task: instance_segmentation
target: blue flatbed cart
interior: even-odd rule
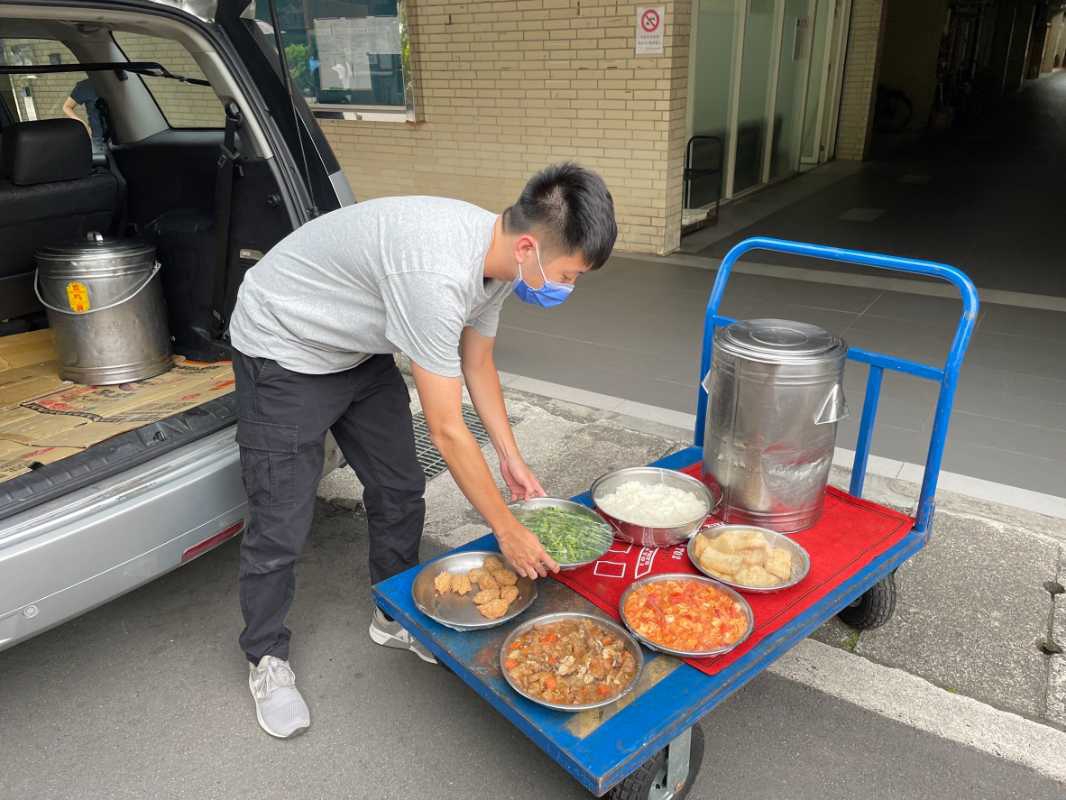
[[[609,794],[617,800],[676,800],[688,793],[702,757],[701,718],[834,615],[860,630],[875,627],[889,620],[895,605],[894,571],[927,543],[934,514],[935,493],[959,371],[977,318],[978,295],[970,279],[956,268],[929,262],[759,237],[743,241],[731,250],[721,264],[707,305],[699,379],[709,370],[714,330],[733,321],[717,313],[734,264],[752,250],[779,252],[941,279],[955,285],[962,298],[962,312],[943,368],[851,347],[847,357],[870,367],[849,492],[858,498],[862,493],[884,370],[891,370],[938,382],[940,389],[913,530],[900,541],[792,621],[771,634],[716,675],[708,675],[674,658],[647,652],[644,672],[636,691],[609,707],[577,713],[557,712],[526,700],[512,690],[500,673],[498,650],[515,623],[479,632],[457,632],[438,624],[415,609],[410,588],[420,568],[414,568],[374,586],[376,602],[432,651],[437,658],[522,731],[595,796]],[[599,612],[593,604],[555,580],[540,581],[540,596],[524,617],[559,611]],[[700,386],[694,445],[657,462],[653,465],[680,470],[701,460],[707,395]],[[489,534],[459,549],[496,550],[495,539]],[[591,505],[588,493],[574,499]]]

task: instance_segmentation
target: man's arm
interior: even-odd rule
[[[463,493],[491,527],[496,536],[503,554],[518,572],[528,577],[545,576],[549,570],[557,572],[558,566],[544,550],[536,536],[519,523],[507,507],[498,489],[476,441],[463,420],[461,412],[462,384],[460,379],[440,376],[412,363],[412,371],[432,440],[446,462],[453,477]]]
[[[463,375],[473,403],[488,433],[499,458],[501,473],[514,498],[518,500],[546,495],[542,487],[525,463],[517,446],[508,418],[498,374],[493,357],[494,339],[483,335],[470,326],[463,330],[460,349]]]
[[[78,104],[74,98],[68,96],[64,103],[62,108],[64,115],[81,123],[85,128],[87,132],[91,135],[91,131],[88,123],[80,117],[77,114],[75,109]]]

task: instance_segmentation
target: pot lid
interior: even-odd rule
[[[68,261],[101,260],[128,257],[154,256],[155,247],[141,239],[113,237],[93,231],[88,233],[81,239],[69,240],[60,244],[43,247],[37,251],[36,257],[43,260]]]
[[[841,338],[822,328],[808,323],[775,319],[755,319],[738,321],[718,330],[715,336],[715,346],[731,354],[751,360],[774,363],[810,363],[834,360],[843,356],[847,346]]]

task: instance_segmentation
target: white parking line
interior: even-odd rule
[[[1047,777],[1066,783],[1066,733],[1009,712],[999,710],[966,696],[951,693],[903,670],[877,664],[864,658],[813,640],[804,640],[769,668],[771,672],[911,727],[1030,768]]]

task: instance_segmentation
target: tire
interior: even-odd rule
[[[665,774],[666,750],[659,751],[655,756],[610,790],[606,797],[610,800],[674,800],[683,800],[688,796],[700,769],[704,751],[704,736],[701,728],[698,724],[693,726],[690,749],[689,771],[682,788],[672,795],[668,794],[664,784]]]
[[[869,630],[877,628],[888,622],[894,614],[897,598],[897,590],[894,572],[873,586],[854,603],[841,611],[838,615],[842,622],[857,630]]]

